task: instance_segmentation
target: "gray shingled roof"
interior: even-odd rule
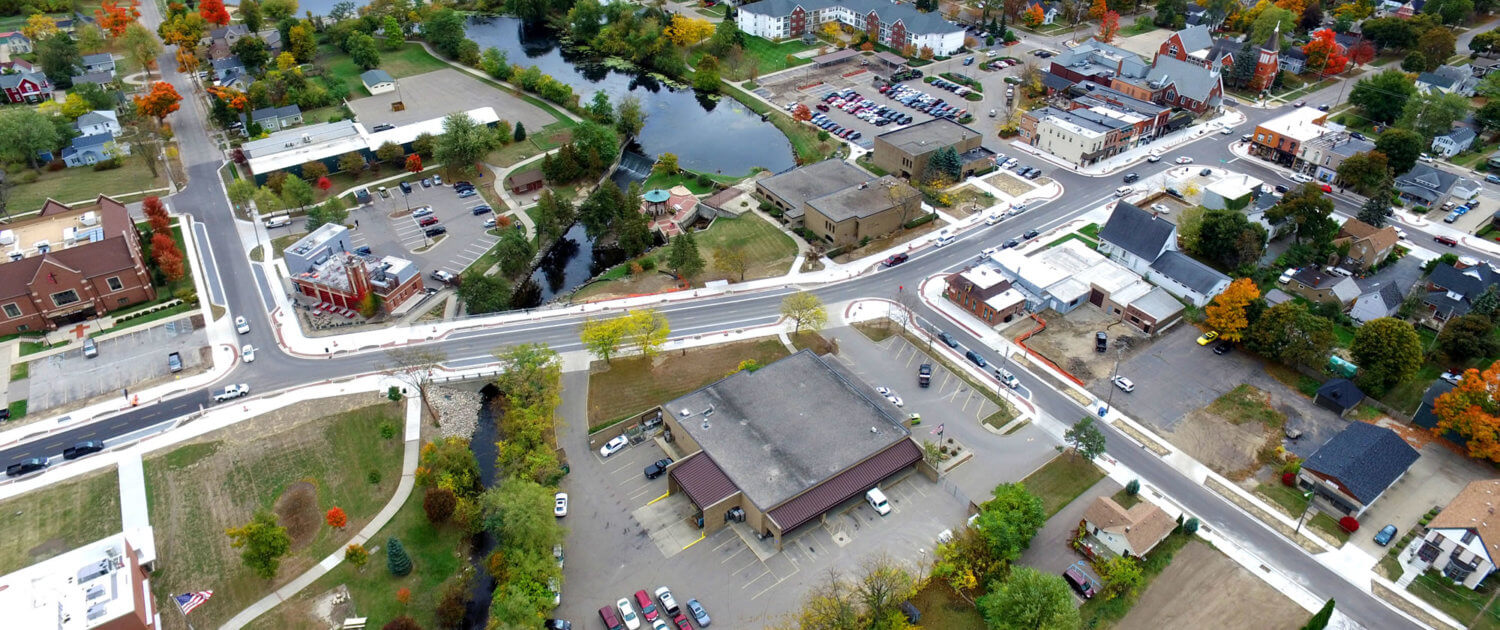
[[[1175,85],[1177,93],[1190,99],[1201,102],[1208,102],[1214,87],[1219,84],[1220,72],[1200,65],[1163,56],[1158,58],[1146,77],[1147,82],[1158,82]]]
[[[1403,299],[1401,290],[1393,283],[1385,283],[1380,289],[1360,296],[1349,313],[1350,317],[1360,322],[1366,322],[1371,320],[1389,316],[1399,307]]]
[[[394,80],[389,73],[380,69],[372,69],[361,74],[360,76],[363,83],[367,86],[371,86],[386,82],[393,82]]]
[[[1462,146],[1467,143],[1470,143],[1477,137],[1473,130],[1466,127],[1456,127],[1445,136],[1455,145]]]
[[[1164,253],[1152,263],[1151,268],[1201,294],[1207,294],[1213,291],[1219,283],[1230,281],[1228,276],[1204,264],[1177,250],[1172,250]]]
[[[1352,422],[1342,431],[1334,436],[1304,462],[1303,469],[1322,474],[1337,480],[1360,502],[1367,504],[1373,501],[1410,467],[1420,454],[1390,429],[1362,422]],[[1334,379],[1348,383],[1346,379]]]
[[[1162,252],[1175,230],[1175,225],[1168,221],[1125,201],[1118,201],[1109,219],[1099,233],[1099,238],[1146,260],[1155,260]]]
[[[1176,32],[1186,51],[1190,53],[1200,50],[1212,48],[1214,40],[1208,26],[1192,26]]]
[[[1395,188],[1400,191],[1426,200],[1430,202],[1439,198],[1450,190],[1458,179],[1458,176],[1432,167],[1426,164],[1418,163],[1409,171],[1394,180]]]

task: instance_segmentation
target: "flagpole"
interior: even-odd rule
[[[189,630],[194,630],[194,629],[188,617],[188,613],[184,610],[179,602],[178,607],[179,611],[183,616],[185,622]]]

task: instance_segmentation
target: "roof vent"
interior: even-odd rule
[[[873,434],[877,434],[879,432],[877,427],[872,426],[869,431]]]

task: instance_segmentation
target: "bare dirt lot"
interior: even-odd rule
[[[1026,345],[1084,382],[1108,378],[1112,373],[1121,343],[1128,345],[1123,358],[1128,359],[1148,345],[1150,340],[1134,329],[1098,309],[1084,305],[1064,316],[1054,311],[1045,311],[1039,315],[1047,324],[1046,329],[1026,340]],[[1095,332],[1104,331],[1108,334],[1108,351],[1101,353],[1095,350]],[[1025,321],[1005,331],[1009,335],[1018,335],[1034,327],[1034,321]]]
[[[1287,412],[1274,406],[1274,398],[1266,392],[1248,384],[1241,384],[1204,407],[1191,412],[1167,434],[1170,441],[1219,473],[1233,479],[1244,479],[1260,467],[1259,454],[1262,450],[1274,447],[1280,440],[1279,431],[1286,421]]]
[[[1170,565],[1142,595],[1125,619],[1115,626],[1116,630],[1157,630],[1161,628],[1213,628],[1217,630],[1265,630],[1295,628],[1306,622],[1310,614],[1226,556],[1207,544],[1194,541],[1178,552]]]
[[[1013,196],[1018,196],[1032,191],[1036,186],[1007,172],[1000,172],[985,179],[986,182],[994,186],[1004,192]]]

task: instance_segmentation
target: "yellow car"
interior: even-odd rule
[[[1216,331],[1209,331],[1197,338],[1197,344],[1201,346],[1206,346],[1219,337],[1219,333]]]

